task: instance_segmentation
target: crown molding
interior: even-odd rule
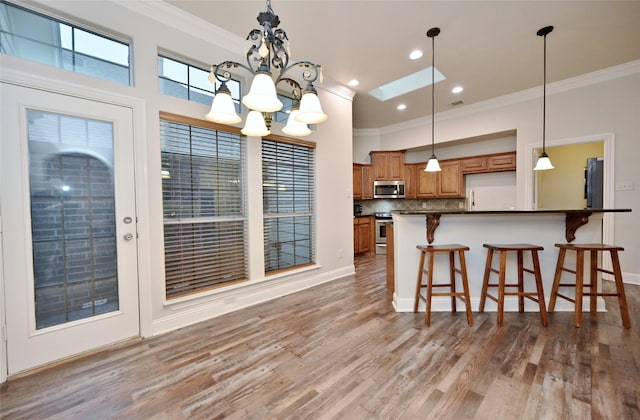
[[[640,74],[640,59],[627,63],[547,84],[547,96],[552,95],[634,75]],[[458,109],[445,111],[435,114],[434,121],[442,121],[456,118],[460,118],[500,108],[525,102],[542,97],[542,92],[540,86],[468,105]],[[426,116],[377,129],[354,129],[354,136],[388,135],[411,129],[424,127],[431,124],[430,116]]]

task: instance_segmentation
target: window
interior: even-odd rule
[[[124,84],[130,86],[130,45],[125,43],[31,11],[0,1],[0,52],[79,73]]]
[[[159,88],[161,93],[172,96],[204,104],[210,106],[216,89],[221,85],[217,80],[214,85],[208,79],[209,71],[158,54],[158,66]],[[232,79],[226,83],[236,106],[237,112],[240,112],[240,82]]]
[[[315,170],[315,144],[301,141],[290,142],[262,139],[264,235],[265,269],[266,273],[314,263],[315,254],[314,222]]]
[[[222,285],[247,279],[247,224],[245,208],[245,138],[239,135],[215,129],[213,124],[162,113],[160,123],[165,262],[166,286],[166,298],[173,298],[210,289]]]

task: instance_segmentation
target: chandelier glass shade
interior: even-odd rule
[[[534,170],[545,170],[554,169],[550,159],[545,150],[546,130],[546,54],[546,36],[553,30],[553,26],[546,26],[537,31],[537,36],[544,36],[544,60],[543,93],[543,122],[542,126],[543,136],[542,134],[543,145],[542,152],[535,165]]]
[[[317,81],[322,82],[322,66],[306,61],[290,62],[289,42],[285,30],[277,28],[280,22],[271,5],[271,1],[267,0],[267,9],[256,17],[262,28],[251,30],[247,37],[251,44],[246,54],[246,65],[228,60],[213,66],[209,77],[210,83],[220,82],[221,84],[215,94],[210,111],[206,116],[208,120],[224,124],[233,124],[241,122],[241,117],[237,114],[235,105],[226,86],[226,81],[230,80],[232,69],[243,69],[254,75],[249,92],[242,98],[242,102],[249,110],[242,133],[248,136],[264,136],[269,134],[273,113],[281,110],[283,106],[277,95],[277,88],[281,83],[284,87],[283,91],[289,91],[295,103],[299,103],[297,111],[292,109],[287,124],[282,132],[294,136],[304,136],[311,133],[306,124],[316,124],[326,121],[328,117],[322,110],[318,95],[313,83]],[[298,80],[291,77],[292,69],[298,69],[295,73],[306,85],[304,90]]]
[[[215,94],[210,111],[205,117],[208,120],[218,122],[224,124],[235,124],[242,121],[241,117],[236,112],[235,104],[231,96],[231,93],[225,83],[222,84]]]

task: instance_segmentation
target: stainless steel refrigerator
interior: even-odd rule
[[[587,158],[587,166],[585,169],[585,190],[586,208],[602,208],[603,204],[603,174],[604,158]]]

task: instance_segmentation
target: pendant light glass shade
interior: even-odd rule
[[[432,155],[427,164],[424,170],[426,172],[437,172],[441,171],[441,168],[437,159],[435,155]]]
[[[548,156],[544,151],[538,159],[536,164],[534,168],[534,170],[545,170],[554,169],[554,167],[551,162]]]
[[[223,124],[235,124],[241,122],[241,117],[237,114],[235,105],[233,101],[229,90],[225,83],[223,83],[215,94],[210,111],[205,117],[208,120]]]
[[[286,126],[281,129],[285,134],[293,136],[300,137],[308,136],[311,132],[306,123],[299,122],[296,118],[299,113],[299,110],[293,109],[290,114]]]
[[[299,112],[296,117],[297,121],[307,124],[317,124],[325,121],[329,118],[323,111],[315,89],[312,85],[308,85],[304,90],[300,105]]]
[[[270,132],[265,123],[263,116],[260,112],[256,111],[250,111],[247,116],[245,127],[241,129],[241,133],[246,136],[263,137],[268,136]]]
[[[283,106],[282,102],[278,99],[274,82],[270,75],[266,73],[257,73],[252,82],[249,93],[242,98],[242,103],[250,109],[253,110],[263,112],[275,112],[280,110]]]

